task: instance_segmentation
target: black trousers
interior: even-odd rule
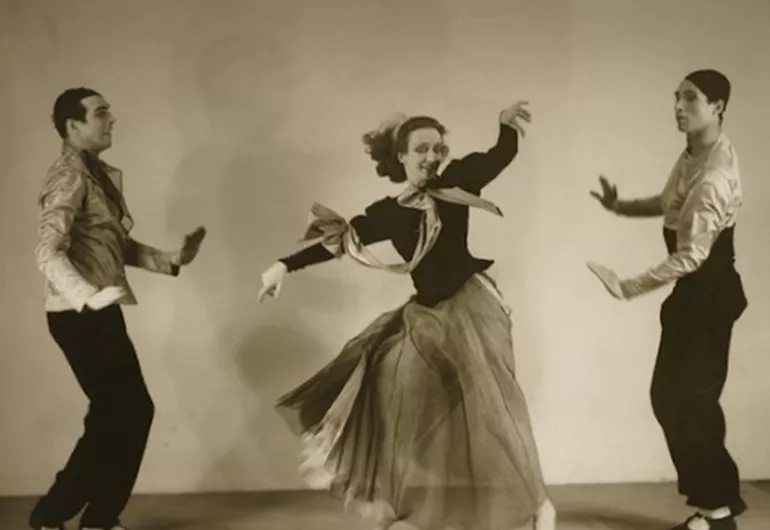
[[[81,527],[110,528],[117,524],[132,492],[144,453],[154,413],[154,405],[147,390],[133,344],[128,336],[122,311],[117,305],[98,311],[78,313],[72,311],[47,313],[49,330],[66,358],[89,403],[84,422],[84,431],[65,465],[56,475],[54,483],[33,509],[28,523],[35,529],[42,525],[55,527],[72,518],[85,509],[80,520]]]
[[[719,402],[728,372],[730,342],[735,319],[732,315],[724,318],[701,318],[696,314],[678,311],[673,303],[669,308],[665,303],[661,313],[662,333],[651,388],[651,400],[655,415],[662,428],[678,477],[679,492],[686,497],[688,505],[706,509],[728,506],[734,515],[739,515],[748,508],[740,495],[740,481],[738,468],[725,446],[726,422]]]

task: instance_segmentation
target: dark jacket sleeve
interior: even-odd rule
[[[445,185],[457,186],[471,193],[479,194],[483,188],[495,179],[513,160],[518,152],[518,132],[510,126],[500,123],[497,143],[485,152],[473,152],[458,160],[452,162],[446,169],[442,179]]]
[[[364,213],[357,215],[350,220],[350,225],[356,232],[364,246],[390,239],[390,226],[389,217],[393,211],[394,199],[386,198],[373,203],[365,209]],[[286,265],[288,272],[293,272],[309,266],[333,260],[336,256],[330,252],[319,242],[288,256],[278,259]]]

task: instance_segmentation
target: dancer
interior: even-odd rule
[[[146,387],[134,347],[128,335],[120,304],[137,304],[123,269],[127,265],[177,277],[180,266],[189,264],[196,256],[206,232],[203,226],[187,236],[179,251],[164,252],[138,242],[129,235],[133,222],[122,193],[122,173],[101,160],[100,153],[111,146],[114,120],[109,104],[98,92],[87,88],[66,89],[56,100],[53,112],[53,123],[63,142],[61,154],[50,169],[39,197],[39,237],[36,249],[37,265],[46,278],[45,305],[49,330],[65,357],[89,402],[84,432],[50,489],[34,506],[29,519],[30,526],[36,530],[63,530],[67,521],[83,511],[80,521],[81,530],[122,530],[119,517],[130,497],[142,460],[154,412],[154,405]]]
[[[364,330],[347,342],[338,356],[316,375],[278,401],[277,407],[306,445],[304,469],[311,484],[329,489],[375,518],[379,528],[486,530],[522,528],[554,529],[555,512],[547,497],[524,396],[515,378],[509,312],[487,272],[493,261],[472,257],[467,246],[469,205],[501,215],[499,208],[480,197],[481,191],[513,161],[523,129],[520,121],[531,121],[526,102],[519,102],[501,111],[497,143],[486,152],[475,152],[449,162],[444,125],[432,117],[415,116],[389,123],[363,137],[379,175],[406,186],[400,194],[376,201],[348,222],[318,204],[305,239],[321,241],[277,262],[264,273],[260,299],[280,292],[284,275],[346,254],[363,265],[411,275],[416,292],[406,303],[375,318]],[[405,261],[386,265],[367,246],[388,239]]]
[[[669,254],[663,262],[638,276],[622,280],[610,269],[593,263],[588,264],[612,295],[620,299],[631,299],[674,281],[674,289],[662,305],[660,317],[662,332],[651,388],[651,397],[654,413],[662,428],[678,477],[679,491],[697,511],[674,529],[709,530],[732,530],[737,528],[735,518],[748,508],[741,497],[738,468],[725,446],[725,419],[719,402],[727,374],[732,327],[748,306],[740,277],[734,266],[734,234],[736,218],[742,199],[739,166],[736,151],[722,128],[723,116],[730,97],[730,83],[723,74],[714,70],[698,70],[687,75],[676,90],[675,115],[679,130],[686,134],[686,147],[679,157],[661,194],[645,199],[630,201],[618,199],[616,187],[601,176],[602,193],[591,192],[607,210],[629,217],[663,217],[665,243]]]

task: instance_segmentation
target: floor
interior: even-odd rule
[[[351,514],[345,514],[336,501],[319,492],[276,492],[272,493],[227,493],[184,495],[136,495],[125,512],[125,521],[134,530],[368,530],[370,525]],[[625,484],[617,485],[556,486],[550,489],[559,514],[558,530],[666,530],[686,517],[690,511],[680,503],[673,484]],[[743,494],[750,508],[739,520],[740,530],[770,530],[770,481],[743,484]],[[27,513],[34,499],[28,498],[0,498],[0,530],[25,530]]]

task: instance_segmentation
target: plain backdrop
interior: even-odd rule
[[[43,308],[43,280],[34,263],[38,190],[61,145],[49,119],[54,98],[65,88],[84,85],[103,92],[117,117],[113,147],[102,156],[125,171],[125,194],[137,222],[133,237],[161,248],[175,248],[187,232],[204,223],[210,232],[198,260],[175,280],[132,269],[128,274],[141,303],[124,311],[158,410],[137,488],[140,493],[302,488],[298,470],[300,445],[273,410],[274,400],[330,361],[346,341],[380,313],[399,305],[413,292],[409,278],[366,269],[344,259],[291,275],[279,299],[259,306],[260,273],[278,257],[296,250],[314,200],[349,216],[397,188],[376,176],[360,137],[395,112],[434,114],[449,127],[448,141],[455,156],[488,148],[496,140],[498,111],[519,99],[528,100],[534,117],[515,161],[484,193],[505,211],[504,218],[473,212],[471,246],[476,255],[497,260],[493,271],[513,312],[518,378],[528,397],[546,479],[550,484],[672,480],[674,472],[649,404],[648,387],[658,341],[658,309],[670,286],[629,303],[613,300],[584,266],[589,259],[606,264],[623,276],[639,273],[665,259],[660,220],[624,220],[605,213],[589,195],[601,172],[617,183],[624,199],[659,193],[684,142],[673,121],[673,92],[685,73],[698,68],[720,68],[735,86],[724,125],[740,156],[745,198],[737,229],[737,262],[751,305],[736,327],[729,379],[723,401],[728,419],[728,443],[746,478],[770,477],[770,395],[768,241],[770,186],[767,179],[768,67],[770,4],[765,1],[683,0],[676,1],[562,0],[302,0],[131,0],[1,0],[0,5],[0,226],[2,295],[0,299],[0,495],[43,492],[81,434],[86,401],[47,330]],[[388,247],[374,247],[384,259],[395,256]]]

